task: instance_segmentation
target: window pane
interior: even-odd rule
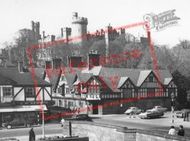
[[[25,93],[26,97],[34,97],[35,95],[34,88],[25,88]]]
[[[10,87],[3,87],[3,95],[4,97],[8,97],[12,96],[12,88]]]

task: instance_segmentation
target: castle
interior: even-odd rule
[[[116,30],[110,25],[109,25],[104,29],[97,30],[93,33],[88,32],[88,19],[84,17],[80,17],[77,12],[73,12],[72,19],[72,25],[71,27],[67,27],[61,28],[60,33],[58,36],[52,35],[46,35],[44,30],[43,33],[42,37],[39,41],[39,43],[42,47],[43,48],[39,49],[38,55],[38,59],[39,61],[50,60],[53,58],[53,54],[51,44],[50,42],[57,42],[61,42],[61,44],[74,44],[80,46],[84,46],[86,41],[87,42],[90,41],[94,42],[99,40],[103,40],[105,41],[106,49],[106,56],[110,55],[109,54],[108,50],[110,41],[112,41],[114,40],[121,35],[125,35],[125,38],[126,42],[132,42],[137,41],[137,38],[132,35],[128,33],[126,35],[124,27]],[[49,44],[45,47],[42,45],[47,43],[50,43],[50,46]]]

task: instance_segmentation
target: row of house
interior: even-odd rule
[[[55,106],[60,107],[69,108],[72,110],[80,109],[80,112],[84,112],[90,114],[101,114],[122,113],[130,106],[136,106],[140,107],[144,109],[151,108],[156,105],[161,105],[170,108],[171,95],[177,96],[177,88],[175,84],[171,75],[168,70],[145,70],[139,69],[117,68],[111,68],[100,65],[100,55],[96,52],[90,52],[88,55],[88,61],[86,66],[78,64],[83,64],[82,62],[83,58],[80,56],[72,56],[68,57],[68,63],[67,67],[63,67],[62,60],[58,58],[56,58],[51,61],[47,61],[46,64],[45,69],[40,68],[36,68],[36,75],[41,76],[43,79],[52,84],[53,91],[52,97],[55,102]]]
[[[151,108],[156,105],[161,105],[170,108],[171,95],[177,96],[177,88],[169,71],[165,70],[159,70],[155,72],[154,70],[131,69],[127,68],[111,68],[100,65],[100,55],[95,52],[91,52],[88,56],[87,66],[79,65],[83,60],[81,56],[72,56],[68,57],[68,66],[63,68],[62,59],[56,58],[51,61],[46,61],[46,66],[43,68],[33,68],[25,69],[21,61],[17,67],[0,67],[0,125],[5,122],[10,121],[15,118],[26,118],[30,116],[36,117],[40,117],[41,108],[48,110],[52,108],[56,109],[60,108],[67,109],[76,110],[81,113],[96,114],[102,114],[123,113],[129,106],[137,106],[144,109]],[[159,78],[156,72],[159,72]]]

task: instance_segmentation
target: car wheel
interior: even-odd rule
[[[13,126],[9,125],[8,124],[7,129],[11,129],[12,127]]]

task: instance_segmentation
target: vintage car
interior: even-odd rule
[[[16,118],[14,119],[13,120],[9,122],[3,123],[3,127],[8,128],[6,129],[10,129],[14,127],[29,127],[33,125],[37,125],[37,120],[33,119],[23,120],[25,119],[23,119]]]
[[[160,106],[154,106],[153,109],[163,112],[166,112],[167,110],[167,108]]]
[[[143,119],[157,118],[162,117],[164,114],[165,113],[154,109],[152,110],[147,110],[147,111],[140,114],[139,115],[140,118]]]
[[[125,113],[126,114],[128,115],[133,114],[139,114],[143,111],[137,107],[128,107],[130,108],[126,110]]]
[[[80,120],[91,121],[92,119],[87,115],[89,114],[78,114],[74,115],[70,118],[66,118],[66,120]]]
[[[176,112],[176,117],[179,118],[184,118],[185,116],[185,114],[190,113],[190,109],[183,109],[180,111]]]

